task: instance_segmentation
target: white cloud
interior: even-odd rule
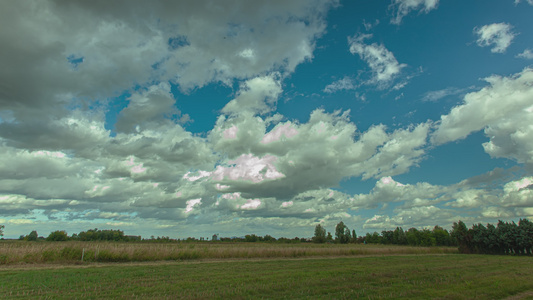
[[[532,53],[531,49],[525,49],[523,52],[515,56],[518,58],[529,59],[533,59],[533,51]]]
[[[352,90],[356,89],[356,86],[351,78],[345,76],[345,77],[334,82],[333,82],[325,87],[323,91],[327,93],[334,93],[338,91],[345,90]]]
[[[151,86],[144,91],[135,93],[130,96],[128,106],[121,111],[115,124],[115,128],[120,132],[128,132],[140,131],[149,127],[160,124],[168,119],[172,119],[179,115],[178,111],[174,106],[175,100],[170,90],[171,88],[168,83],[159,83],[161,84]]]
[[[284,138],[289,139],[297,135],[298,134],[298,130],[289,122],[283,124],[279,124],[269,132],[263,136],[263,138],[261,141],[262,144],[266,144],[279,141],[283,139]]]
[[[231,181],[240,180],[250,181],[254,183],[258,183],[267,180],[273,180],[283,178],[284,174],[280,173],[275,167],[276,157],[271,155],[266,155],[262,158],[256,157],[250,154],[243,154],[238,158],[228,162],[229,167],[218,166],[216,170],[212,174],[213,179],[217,181],[225,182],[226,179]]]
[[[347,38],[348,40],[350,53],[359,55],[361,59],[365,61],[369,66],[373,74],[373,77],[370,81],[370,83],[380,85],[388,85],[395,78],[396,78],[403,68],[407,66],[406,64],[399,64],[393,53],[386,49],[384,45],[375,43],[369,45],[364,43],[364,40],[373,37],[369,34],[362,34]]]
[[[464,103],[453,108],[449,114],[441,116],[441,120],[431,138],[434,144],[440,144],[464,138],[471,133],[485,128],[485,132],[491,139],[491,143],[485,145],[486,151],[496,156],[514,156],[529,160],[528,155],[531,145],[527,138],[531,131],[530,108],[533,104],[533,69],[526,68],[521,72],[508,77],[492,76],[485,79],[490,85],[476,92],[471,92],[464,97]],[[512,141],[517,144],[504,144]]]
[[[531,5],[533,5],[533,0],[527,0],[525,1]],[[519,0],[515,0],[515,4],[521,3],[523,1]]]
[[[7,87],[0,98],[0,114],[3,120],[8,113],[13,121],[38,123],[45,116],[56,118],[69,113],[65,106],[88,105],[87,101],[105,99],[127,91],[132,91],[133,87],[149,88],[145,95],[132,96],[132,106],[126,109],[118,125],[128,127],[138,113],[146,121],[168,107],[169,100],[153,94],[149,86],[156,82],[175,82],[184,92],[214,82],[232,85],[234,80],[244,80],[279,71],[284,76],[293,72],[297,65],[312,58],[316,39],[326,28],[324,18],[327,11],[336,1],[325,0],[253,3],[246,1],[233,1],[231,5],[221,5],[215,1],[197,1],[184,9],[180,3],[157,1],[151,3],[119,1],[112,6],[96,1],[86,3],[76,2],[69,5],[57,5],[53,0],[44,0],[37,3],[14,2],[2,4],[0,26],[11,30],[1,32],[0,81]],[[140,109],[146,101],[151,102],[153,111]],[[155,98],[151,100],[143,100],[138,97]]]
[[[262,204],[261,200],[257,199],[248,199],[246,203],[240,206],[241,209],[248,209],[252,210],[256,209]]]
[[[255,114],[257,113],[262,114],[267,113],[271,111],[279,96],[282,91],[279,79],[279,73],[274,73],[267,76],[258,77],[248,80],[242,84],[241,83],[240,89],[236,97],[228,103],[226,105],[222,110],[223,113],[228,115],[233,114],[240,114],[248,112]]]
[[[398,129],[389,133],[384,125],[374,126],[362,133],[357,132],[356,127],[348,118],[348,111],[344,112],[339,111],[329,114],[320,109],[312,113],[308,122],[300,124],[288,121],[279,123],[267,133],[264,121],[258,117],[240,115],[234,118],[221,118],[208,138],[217,150],[227,155],[228,159],[212,171],[213,184],[222,184],[226,186],[225,192],[242,192],[244,198],[256,198],[273,197],[277,199],[288,199],[306,191],[336,186],[344,178],[351,177],[376,178],[405,173],[424,157],[429,124],[421,124],[404,129]],[[237,128],[235,137],[228,138],[224,133],[233,128]],[[269,174],[274,176],[267,180]]]
[[[397,130],[390,135],[387,141],[383,144],[378,153],[363,163],[365,171],[363,175],[364,179],[372,177],[383,176],[389,176],[401,174],[407,172],[409,168],[418,163],[422,158],[425,152],[423,146],[425,145],[429,129],[429,124],[421,124],[411,129],[403,129]]]
[[[511,31],[513,27],[509,24],[505,23],[494,23],[489,25],[485,25],[480,28],[474,28],[474,33],[478,35],[477,44],[482,47],[492,46],[491,52],[496,53],[504,53],[510,45],[516,34]]]
[[[187,213],[189,213],[193,211],[194,207],[200,205],[202,200],[200,197],[199,199],[195,199],[189,200],[186,202],[187,204],[185,211]]]
[[[427,102],[435,102],[439,101],[439,100],[449,96],[453,96],[461,94],[473,88],[472,87],[468,88],[465,88],[461,89],[453,87],[449,87],[441,90],[426,92],[422,98],[422,101]]]
[[[437,8],[439,0],[392,0],[390,7],[393,9],[395,16],[391,21],[392,24],[400,24],[403,18],[404,17],[414,10],[420,10],[425,13],[427,13],[432,10]]]

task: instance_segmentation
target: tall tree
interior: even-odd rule
[[[460,221],[458,222],[454,222],[452,228],[452,232],[451,236],[456,240],[458,245],[459,245],[459,251],[462,253],[472,253],[472,243],[471,245],[472,238],[471,233],[467,228],[464,222]]]
[[[326,232],[325,228],[320,225],[322,224],[318,224],[315,228],[314,235],[312,239],[314,243],[325,243],[326,241]]]
[[[346,226],[342,221],[337,224],[335,231],[336,242],[341,243],[348,243],[350,239],[350,232],[347,226]]]
[[[0,225],[0,236],[3,236],[3,229],[6,227],[4,225]]]
[[[30,241],[37,241],[38,237],[37,231],[33,230],[35,231],[31,231],[31,233],[25,237],[25,240]]]

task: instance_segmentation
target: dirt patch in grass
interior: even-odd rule
[[[533,299],[533,291],[528,291],[520,293],[516,295],[515,295],[505,298],[505,300],[516,300],[529,299]]]

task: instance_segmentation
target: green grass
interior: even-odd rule
[[[397,299],[499,299],[533,290],[533,261],[530,257],[465,255],[454,254],[450,255],[425,255],[296,259],[227,260],[213,262],[205,261],[173,262],[130,265],[124,264],[77,266],[49,266],[36,268],[31,266],[12,266],[0,268],[0,298],[47,298],[56,299],[87,298],[91,299],[114,298],[133,299],[137,298],[174,299],[178,298],[191,299],[220,298],[242,299],[273,298],[299,298],[350,299],[355,298],[376,299],[380,298]]]

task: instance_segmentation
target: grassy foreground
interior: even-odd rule
[[[55,299],[70,298],[90,298],[94,299],[111,298],[133,299],[138,298],[165,299],[194,299],[217,298],[245,299],[250,298],[315,298],[418,299],[498,299],[533,290],[533,259],[529,257],[464,255],[455,254],[451,255],[425,255],[299,259],[272,259],[251,261],[241,260],[154,263],[135,265],[119,264],[99,266],[65,266],[61,267],[50,265],[44,268],[0,267],[0,298],[50,298]]]

